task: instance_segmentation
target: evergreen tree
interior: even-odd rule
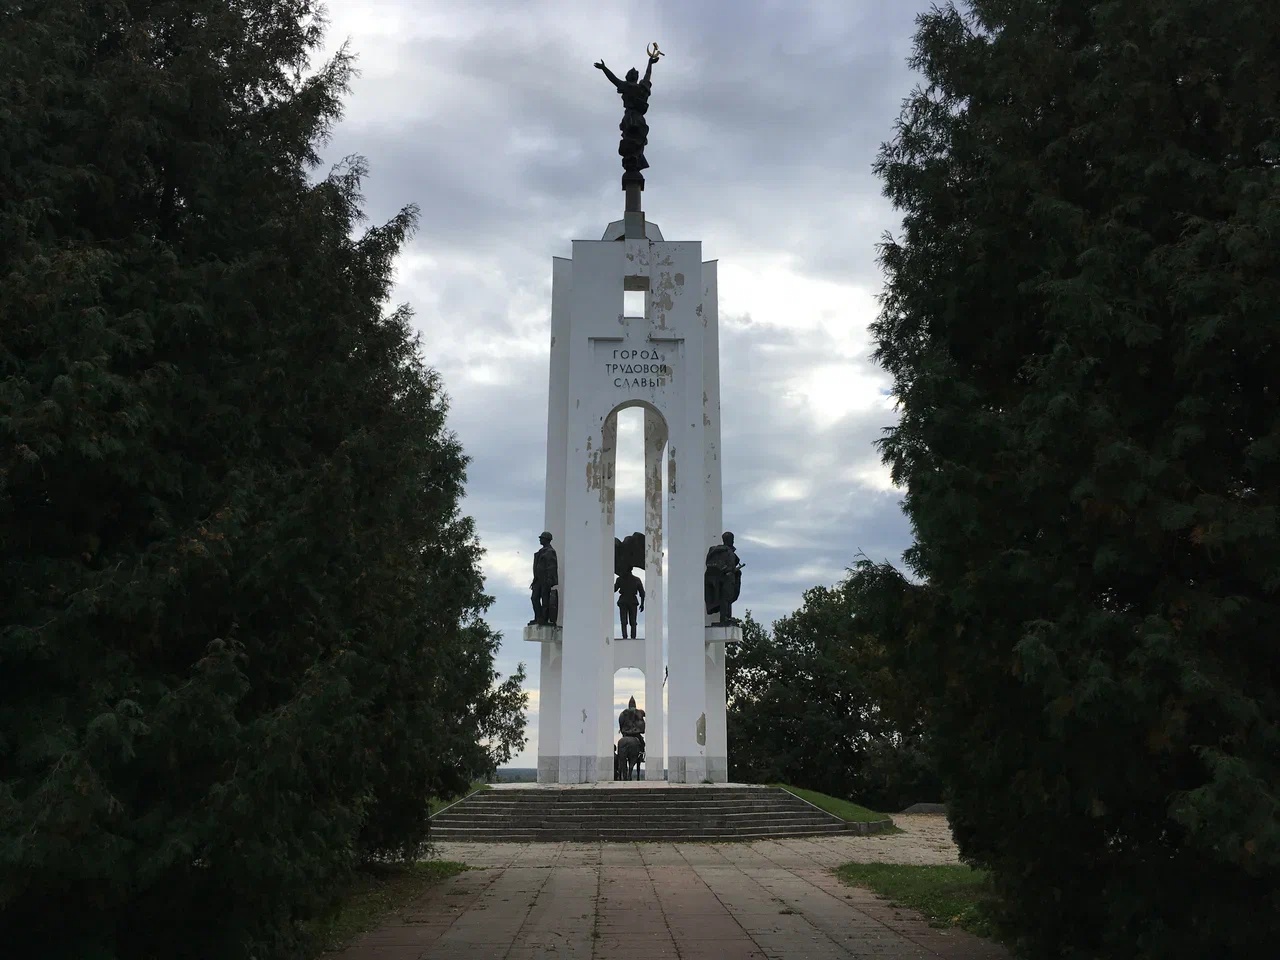
[[[925,75],[876,166],[904,219],[904,236],[882,247],[888,281],[878,325],[878,358],[893,375],[903,417],[883,442],[916,532],[909,562],[928,587],[916,588],[882,569],[865,571],[868,586],[912,618],[901,628],[902,654],[931,694],[930,711],[957,840],[965,858],[991,867],[1028,956],[1144,958],[1259,957],[1274,951],[1280,908],[1280,663],[1273,638],[1280,581],[1280,354],[1276,308],[1280,300],[1280,6],[1246,0],[974,0],[965,13],[949,7],[920,16],[913,65]]]
[[[358,857],[417,851],[426,836],[426,797],[449,792],[508,756],[522,741],[520,674],[498,685],[472,522],[458,513],[467,459],[446,426],[440,381],[421,361],[405,307],[384,315],[394,258],[415,223],[412,207],[381,226],[361,229],[358,159],[315,182],[316,148],[337,116],[352,62],[345,52],[311,69],[322,26],[311,0],[134,0],[127,3],[18,0],[0,10],[0,553],[0,943],[31,946],[43,957],[292,956],[304,947],[300,929]]]

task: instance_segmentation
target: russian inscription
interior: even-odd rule
[[[606,375],[613,378],[613,386],[620,389],[664,387],[671,379],[673,372],[658,349],[614,349],[612,353],[612,359],[604,363]]]

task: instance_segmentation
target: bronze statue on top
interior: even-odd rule
[[[628,71],[625,80],[621,80],[609,70],[602,59],[593,65],[602,71],[621,95],[624,106],[624,116],[619,126],[621,138],[618,150],[624,170],[622,184],[625,190],[629,185],[636,185],[643,190],[644,178],[640,171],[648,167],[644,154],[649,129],[644,117],[648,107],[648,101],[651,91],[651,68],[663,54],[654,42],[648,49],[648,65],[642,80],[634,67]]]
[[[746,565],[739,560],[734,545],[734,535],[730,532],[725,532],[722,537],[722,545],[712,545],[707,554],[704,581],[706,609],[708,614],[719,613],[719,624],[735,624],[739,622],[732,617],[732,604],[739,598],[741,583],[741,569]]]

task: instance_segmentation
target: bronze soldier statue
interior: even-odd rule
[[[645,592],[642,581],[632,571],[630,567],[623,574],[617,577],[613,589],[620,594],[617,603],[620,614],[622,639],[628,637],[628,622],[630,626],[630,637],[634,640],[637,636],[637,611],[644,612]]]
[[[746,565],[739,560],[734,545],[734,534],[726,531],[722,536],[722,545],[712,545],[707,554],[704,581],[706,608],[708,614],[719,613],[719,624],[734,624],[739,622],[732,617],[732,604],[740,597],[741,569]]]
[[[553,538],[551,533],[544,531],[539,539],[542,546],[535,554],[533,560],[533,580],[531,584],[531,598],[534,617],[528,624],[555,625],[557,617],[558,562],[556,552],[550,545]]]

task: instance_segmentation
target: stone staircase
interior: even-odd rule
[[[681,786],[630,784],[625,788],[561,788],[551,787],[502,788],[479,792],[438,812],[431,820],[431,840],[445,842],[546,841],[743,840],[814,836],[852,831],[866,833],[880,828],[873,824],[848,823],[779,788],[760,786]]]

